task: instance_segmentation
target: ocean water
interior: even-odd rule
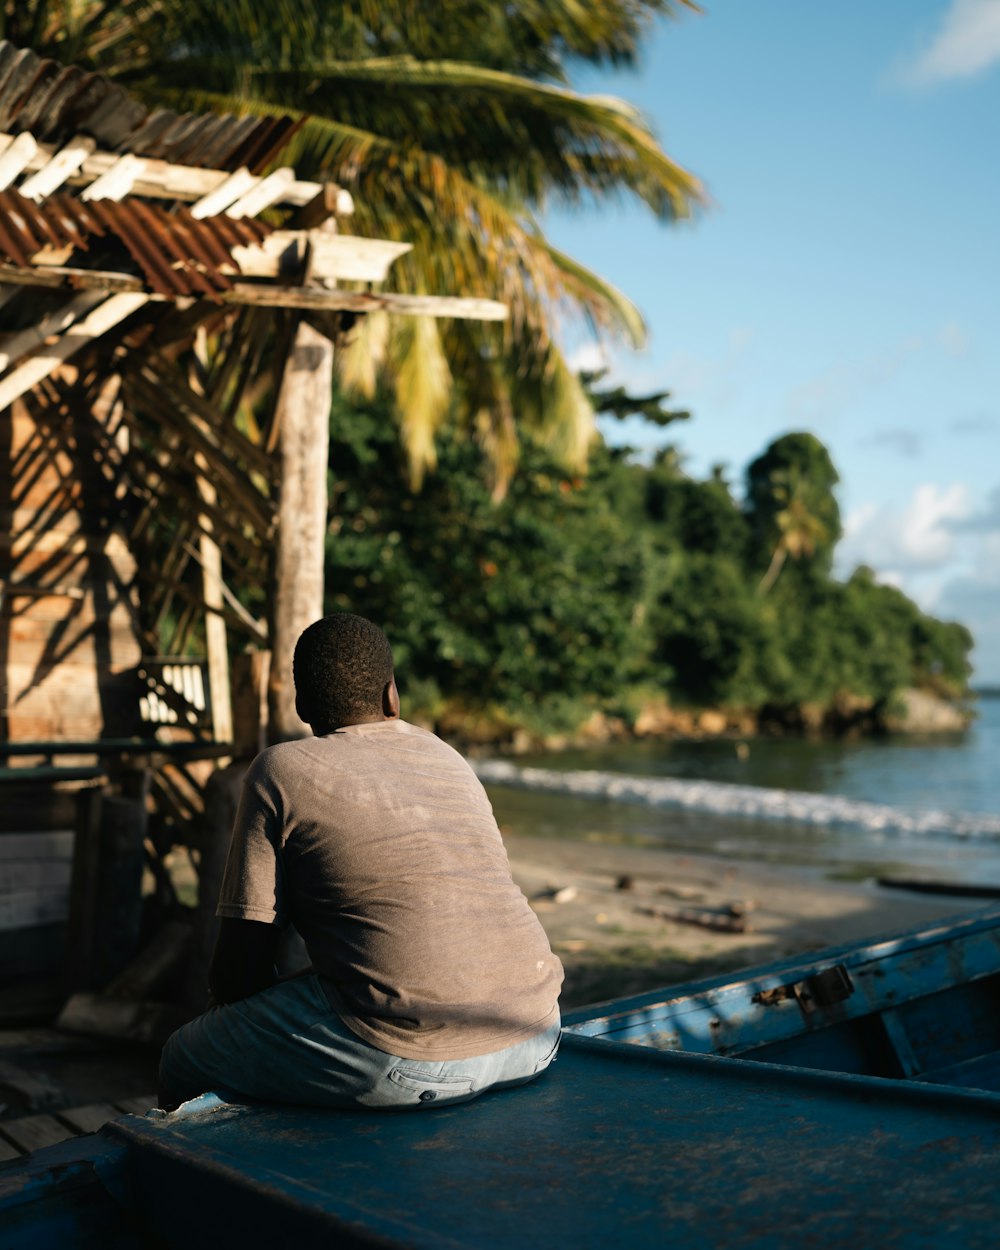
[[[913,737],[843,742],[764,739],[629,743],[479,765],[502,826],[521,833],[662,846],[678,850],[812,866],[832,876],[865,879],[881,874],[907,872],[944,879],[1000,882],[1000,699],[981,699],[977,719],[966,733],[947,737]]]

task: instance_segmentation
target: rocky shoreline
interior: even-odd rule
[[[925,690],[910,688],[901,691],[890,701],[877,701],[847,694],[838,696],[830,705],[805,704],[788,707],[766,706],[758,710],[674,707],[665,700],[646,700],[630,718],[595,709],[572,732],[538,733],[505,717],[494,717],[451,709],[434,723],[413,717],[469,754],[493,753],[514,755],[602,745],[613,742],[654,738],[696,740],[726,737],[737,740],[759,736],[788,737],[859,737],[892,734],[923,735],[949,735],[965,732],[976,715],[968,703],[949,699]]]

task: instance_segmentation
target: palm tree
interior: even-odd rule
[[[551,202],[600,202],[624,193],[639,198],[663,221],[687,215],[703,196],[698,181],[665,154],[641,114],[620,99],[578,95],[567,86],[566,62],[572,58],[617,64],[633,61],[641,37],[655,16],[697,8],[692,0],[453,0],[359,0],[338,4],[304,0],[15,0],[1,0],[5,37],[51,56],[99,70],[153,105],[221,111],[308,114],[289,157],[304,174],[333,179],[355,194],[357,233],[409,241],[414,249],[393,270],[397,290],[474,294],[505,300],[512,314],[504,326],[369,317],[354,349],[340,353],[343,384],[370,393],[380,375],[396,392],[401,432],[414,486],[434,463],[434,437],[449,410],[480,439],[493,465],[498,494],[515,466],[519,425],[547,438],[569,466],[582,467],[593,431],[593,409],[556,343],[556,323],[563,312],[583,317],[597,334],[614,333],[639,346],[646,330],[636,306],[596,274],[550,245],[538,223],[538,212]]]
[[[811,509],[808,497],[808,485],[802,473],[789,469],[777,470],[772,474],[771,483],[775,507],[770,519],[777,538],[769,564],[757,587],[759,595],[766,594],[775,583],[788,557],[797,560],[812,557],[817,551],[830,542],[831,536],[827,524]]]

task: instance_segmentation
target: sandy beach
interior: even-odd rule
[[[531,837],[505,832],[504,836],[515,878],[540,918],[567,971],[562,1005],[567,1009],[780,957],[891,933],[985,905],[985,901],[916,895],[864,885],[826,881],[807,870],[646,848]],[[745,932],[718,932],[649,912],[730,908],[742,915]]]

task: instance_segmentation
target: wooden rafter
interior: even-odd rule
[[[62,185],[87,187],[106,175],[122,159],[118,153],[94,150],[92,142],[81,136],[61,146],[37,142],[29,132],[16,136],[0,132],[0,190],[23,173],[32,174],[40,172],[61,157],[68,168],[64,178],[52,190]],[[193,203],[220,190],[234,176],[226,171],[174,164],[161,160],[132,157],[141,164],[132,185],[132,193],[145,197]],[[307,205],[324,189],[321,184],[293,177],[289,180],[285,175],[269,189],[280,187],[281,193],[254,211],[276,204],[300,207]],[[269,180],[247,172],[231,202],[248,195]],[[353,200],[347,191],[336,188],[335,212],[340,216],[350,216],[353,211]],[[80,160],[76,159],[79,147],[91,144]]]

